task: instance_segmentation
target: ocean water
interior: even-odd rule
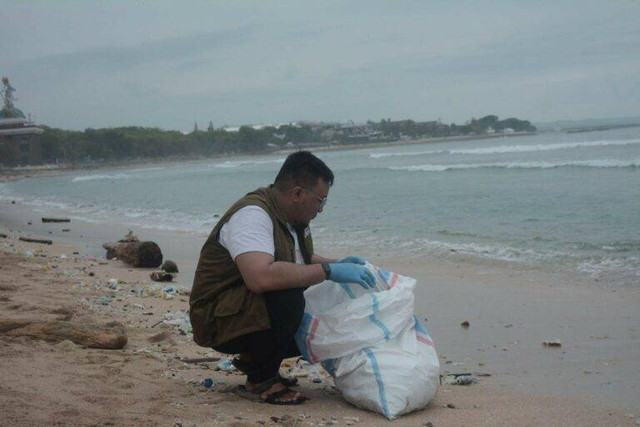
[[[369,254],[415,257],[446,257],[462,262],[486,262],[511,263],[526,267],[542,267],[588,275],[609,286],[640,286],[640,127],[583,133],[547,133],[531,136],[394,146],[381,148],[316,153],[334,170],[336,181],[324,211],[311,225],[317,245],[355,252],[365,257]],[[77,172],[55,177],[30,179],[0,184],[0,198],[20,200],[37,210],[49,212],[60,210],[73,217],[94,222],[116,222],[130,225],[133,229],[154,228],[206,235],[229,206],[243,194],[272,181],[286,156],[274,155]]]

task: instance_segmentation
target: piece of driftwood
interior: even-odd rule
[[[103,248],[107,250],[106,259],[117,258],[134,267],[149,268],[156,268],[161,265],[163,257],[161,249],[155,242],[149,241],[134,241],[130,242],[121,242],[107,243],[103,244]]]
[[[51,245],[53,243],[52,240],[44,239],[39,239],[23,237],[19,237],[19,239],[20,241],[45,244]]]
[[[104,324],[88,323],[78,323],[66,321],[39,321],[0,319],[0,334],[11,336],[23,336],[55,343],[65,340],[69,340],[83,347],[109,349],[121,349],[126,345],[127,341],[125,326],[117,322],[112,322]]]
[[[58,218],[46,217],[42,217],[42,222],[45,223],[68,223],[72,221],[68,218]]]
[[[181,362],[192,364],[204,363],[215,362],[219,361],[222,358],[216,357],[206,357],[202,358],[190,358],[180,359]]]

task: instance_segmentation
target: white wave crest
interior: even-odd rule
[[[262,160],[253,160],[231,161],[226,161],[222,163],[214,165],[214,167],[219,168],[233,168],[245,165],[256,165],[263,164],[278,163],[282,163],[286,160],[283,158],[278,159]]]
[[[470,169],[492,168],[507,169],[546,169],[566,167],[608,168],[635,168],[640,167],[640,159],[630,160],[601,159],[595,160],[576,161],[560,162],[506,162],[490,163],[468,164],[456,164],[442,165],[430,164],[407,166],[389,167],[390,170],[416,172],[414,171],[434,172]]]
[[[450,152],[450,150],[429,150],[425,151],[402,152],[398,153],[373,153],[368,156],[371,158],[376,158],[374,159],[382,158],[400,156],[417,156],[421,155],[440,154],[446,154]]]
[[[620,146],[636,144],[640,144],[640,139],[634,139],[630,140],[610,141],[609,140],[569,143],[553,144],[521,145],[509,146],[509,145],[471,149],[448,150],[450,154],[489,154],[510,153],[529,152],[548,151],[578,148],[585,148],[607,146]]]
[[[103,175],[99,174],[94,174],[90,175],[77,176],[72,179],[72,182],[78,182],[96,180],[113,180],[128,179],[130,175],[122,174]]]
[[[522,145],[505,145],[477,148],[463,149],[433,150],[391,153],[377,153],[369,154],[370,158],[382,158],[400,156],[415,156],[437,154],[476,154],[480,155],[489,154],[514,153],[548,151],[579,148],[586,148],[610,146],[623,146],[627,145],[640,144],[640,139],[631,139],[627,140],[606,140],[583,142],[552,144]]]

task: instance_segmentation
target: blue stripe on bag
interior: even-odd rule
[[[356,299],[356,296],[350,288],[348,284],[344,283],[339,283],[339,284],[342,288],[348,295],[350,298],[351,299]]]
[[[377,360],[374,354],[369,347],[363,350],[370,360],[374,374],[378,387],[381,405],[385,416],[390,419],[391,415],[389,410],[384,387],[384,383],[382,378]]]
[[[414,319],[415,327],[416,331],[424,335],[430,339],[431,338],[426,328],[425,327],[416,315],[413,315]]]
[[[326,360],[321,362],[322,365],[327,372],[329,372],[330,375],[335,376],[335,367],[333,366],[334,360],[335,359],[328,359]]]
[[[386,325],[376,318],[375,314],[379,311],[378,301],[374,293],[370,293],[369,296],[371,297],[373,306],[373,313],[369,317],[371,321],[383,331],[385,340],[387,342],[390,338],[390,332]]]

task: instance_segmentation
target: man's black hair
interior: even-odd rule
[[[308,151],[297,151],[288,156],[275,179],[274,184],[278,190],[285,191],[297,186],[309,189],[315,186],[320,178],[331,187],[334,181],[334,175],[330,168],[320,159]]]

